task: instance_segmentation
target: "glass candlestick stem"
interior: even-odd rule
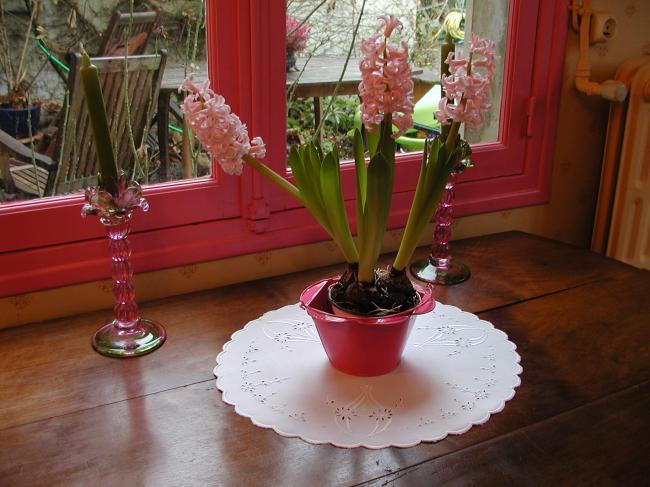
[[[435,215],[434,241],[430,255],[424,259],[413,263],[410,267],[411,273],[418,279],[426,282],[445,285],[462,283],[470,277],[470,271],[467,265],[451,256],[450,248],[451,228],[453,221],[453,205],[455,197],[455,183],[456,173],[451,173]]]
[[[105,227],[109,242],[109,253],[111,258],[112,288],[116,303],[114,307],[114,319],[103,326],[93,335],[92,344],[93,348],[100,354],[113,357],[129,357],[143,355],[160,347],[166,339],[166,333],[163,327],[157,322],[140,318],[138,306],[135,301],[135,290],[132,282],[133,270],[130,262],[131,248],[128,240],[131,224],[131,212],[121,215],[104,215],[100,217],[100,221]]]

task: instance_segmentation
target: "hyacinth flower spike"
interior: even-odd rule
[[[446,60],[450,74],[442,77],[442,86],[445,96],[440,101],[436,117],[445,127],[446,137],[444,141],[438,138],[426,144],[415,194],[402,241],[393,268],[398,271],[405,269],[425,231],[429,220],[435,211],[446,184],[452,172],[468,164],[471,150],[468,144],[459,137],[460,126],[464,123],[468,130],[476,129],[483,122],[485,113],[491,108],[488,99],[494,76],[494,59],[495,43],[472,34],[467,58],[450,51]]]

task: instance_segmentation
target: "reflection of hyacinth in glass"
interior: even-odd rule
[[[436,114],[436,118],[443,124],[447,124],[451,122],[465,123],[467,128],[471,130],[476,128],[483,122],[484,114],[492,107],[488,102],[494,76],[494,56],[495,46],[494,42],[472,34],[470,45],[470,55],[466,58],[457,56],[454,52],[449,52],[446,62],[449,66],[450,74],[442,77],[442,85],[445,95],[439,102],[439,110]]]
[[[362,99],[361,110],[361,119],[367,129],[374,132],[386,114],[392,114],[392,123],[399,129],[393,134],[393,138],[398,137],[413,125],[412,119],[413,107],[413,82],[411,78],[411,71],[408,61],[408,48],[404,40],[398,45],[389,43],[389,39],[394,31],[400,32],[402,28],[401,22],[395,16],[382,16],[380,20],[380,30],[373,35],[361,41],[361,49],[363,57],[359,64],[362,80],[359,86],[359,95]]]
[[[252,157],[264,158],[266,153],[264,143],[260,137],[255,137],[250,141],[246,126],[231,110],[221,95],[215,93],[209,86],[209,80],[196,86],[190,77],[184,81],[179,90],[189,92],[182,103],[181,109],[185,116],[188,124],[195,133],[204,147],[219,163],[224,171],[229,174],[241,175],[243,163],[242,158],[249,153]]]

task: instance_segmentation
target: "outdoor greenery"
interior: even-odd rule
[[[358,109],[359,103],[357,96],[340,96],[334,98],[332,109],[323,118],[323,131],[322,148],[328,152],[336,148],[340,154],[351,155],[352,146],[350,136],[355,126],[360,129]],[[287,117],[287,151],[294,145],[308,143],[314,135],[314,108],[312,99],[294,99],[288,100]],[[328,106],[332,97],[324,97],[322,101],[322,107]]]

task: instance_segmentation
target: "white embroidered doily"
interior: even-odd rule
[[[476,316],[452,306],[437,303],[433,312],[417,317],[398,368],[389,374],[376,377],[356,377],[340,372],[330,365],[312,320],[297,304],[269,312],[235,333],[218,356],[214,372],[225,402],[234,406],[237,413],[250,418],[258,426],[272,428],[282,436],[299,437],[310,443],[329,443],[341,447],[381,448],[390,446],[409,447],[424,441],[437,441],[451,434],[461,434],[472,426],[486,422],[492,413],[499,412],[514,395],[522,370],[514,343],[508,340],[506,334]]]

